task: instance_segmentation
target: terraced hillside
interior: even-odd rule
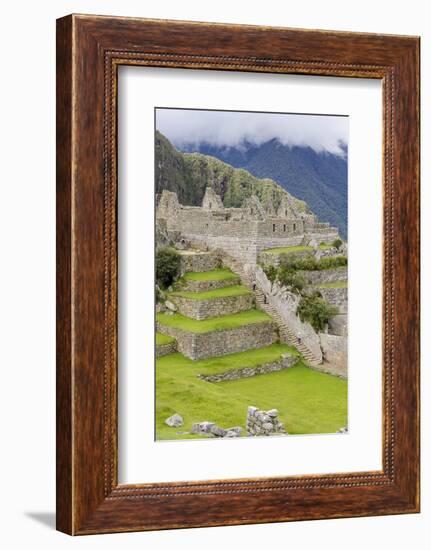
[[[255,295],[248,287],[241,284],[239,275],[226,268],[203,272],[187,272],[167,296],[168,310],[157,314],[157,329],[159,334],[157,347],[175,342],[178,352],[166,354],[158,353],[156,372],[156,439],[198,438],[203,436],[191,433],[192,424],[206,421],[216,422],[220,426],[238,426],[243,428],[242,435],[246,435],[245,428],[247,407],[253,405],[263,409],[277,408],[288,433],[322,433],[335,432],[347,423],[346,381],[310,369],[297,349],[280,342],[278,325],[268,313],[256,308]],[[182,416],[185,425],[180,428],[166,426],[165,420],[175,413]]]

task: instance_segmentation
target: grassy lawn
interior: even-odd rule
[[[323,283],[316,285],[320,288],[347,288],[347,281],[337,281],[333,282]]]
[[[223,287],[223,288],[200,292],[177,291],[170,293],[170,296],[174,296],[192,299],[195,300],[209,300],[218,298],[240,296],[245,295],[252,294],[250,290],[245,287],[241,285],[232,285],[234,286]]]
[[[239,380],[214,384],[197,379],[197,375],[247,365],[256,365],[276,358],[282,353],[291,352],[291,348],[278,344],[254,351],[235,354],[221,358],[194,362],[187,359],[178,353],[158,358],[156,369],[156,421],[157,439],[181,439],[200,438],[194,435],[176,435],[180,431],[189,431],[193,423],[206,420],[215,422],[222,427],[242,426],[245,430],[246,411],[250,404],[266,410],[276,407],[279,411],[281,420],[290,434],[333,433],[347,424],[347,382],[339,378],[312,370],[300,363],[296,366],[286,370]],[[171,428],[164,424],[165,419],[177,412],[184,418],[184,426],[180,428]]]
[[[208,332],[232,329],[245,325],[271,321],[271,317],[263,311],[251,309],[246,311],[234,314],[217,317],[199,321],[189,318],[177,313],[172,315],[161,313],[157,314],[156,319],[162,325],[196,333],[204,333]]]
[[[158,332],[156,332],[156,344],[157,346],[162,345],[166,345],[171,343],[175,341],[175,339],[167,335],[162,334]]]
[[[191,272],[185,273],[183,279],[187,281],[187,280],[196,281],[210,281],[233,280],[237,280],[240,278],[234,273],[228,269],[219,269],[205,272]]]

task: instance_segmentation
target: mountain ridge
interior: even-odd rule
[[[274,181],[268,178],[258,178],[245,169],[234,167],[215,157],[196,152],[179,152],[162,133],[156,130],[155,139],[155,180],[156,194],[160,195],[163,190],[173,191],[177,193],[180,203],[187,205],[201,205],[207,187],[213,188],[216,193],[220,195],[226,207],[240,207],[245,199],[256,194],[264,206],[270,202],[277,208],[284,194],[289,195],[300,211],[309,212],[309,207],[305,202],[290,194]]]
[[[347,238],[347,147],[343,146],[346,156],[336,155],[326,152],[317,152],[309,147],[283,145],[280,141],[274,138],[259,145],[245,142],[238,147],[221,147],[203,143],[196,145],[187,145],[180,147],[183,153],[189,154],[193,151],[214,157],[237,168],[244,168],[257,178],[266,177],[271,179],[293,196],[306,202],[309,207],[318,217],[320,221],[328,222],[338,228],[343,238]]]

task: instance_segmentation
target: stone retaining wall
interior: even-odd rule
[[[347,280],[348,276],[347,266],[343,266],[337,268],[321,270],[311,271],[299,271],[309,283],[314,285],[333,282],[343,281]]]
[[[177,340],[177,346],[179,351],[192,360],[196,360],[225,355],[257,348],[268,346],[278,340],[278,334],[276,324],[271,321],[267,321],[259,323],[249,324],[233,329],[216,331],[205,333],[197,333],[187,332],[182,330],[157,323],[157,330],[162,333],[171,336]]]
[[[303,237],[302,235],[295,235],[288,238],[278,239],[269,237],[265,238],[259,238],[253,226],[249,227],[247,236],[241,237],[233,235],[216,236],[191,234],[185,233],[184,237],[196,246],[206,246],[212,249],[218,249],[231,256],[243,263],[249,263],[256,266],[258,253],[267,248],[273,248],[283,246],[295,246],[301,244]]]
[[[258,262],[266,266],[270,266],[278,267],[282,263],[292,256],[296,258],[305,257],[311,254],[314,255],[315,251],[313,250],[307,250],[277,253],[267,251],[263,250],[265,251],[260,252],[258,258]]]
[[[335,316],[329,321],[328,326],[328,333],[333,334],[339,336],[347,336],[348,330],[348,318],[347,314],[340,314]]]
[[[318,260],[327,257],[332,257],[339,256],[341,253],[334,247],[327,249],[322,249],[317,247],[305,250],[276,253],[267,251],[265,250],[259,253],[258,262],[263,265],[267,266],[271,265],[277,267],[291,257],[300,258],[311,255]]]
[[[320,333],[320,340],[324,358],[324,362],[319,369],[329,373],[344,377],[347,377],[347,336],[339,336],[331,334]]]
[[[253,367],[246,367],[238,369],[234,369],[223,373],[211,375],[198,375],[199,378],[208,382],[216,383],[226,381],[230,381],[250,377],[261,374],[266,374],[286,369],[291,367],[298,362],[298,357],[286,354],[277,361],[267,363]]]
[[[187,272],[200,272],[211,271],[219,267],[220,263],[217,255],[211,252],[180,252],[181,258],[181,273],[183,274]]]
[[[234,279],[207,281],[200,281],[190,280],[184,281],[181,286],[181,290],[193,292],[201,292],[223,288],[230,286],[237,285],[241,282],[239,277]]]
[[[174,353],[177,351],[177,344],[175,341],[170,343],[156,346],[156,357],[161,357],[169,354]]]
[[[348,287],[340,288],[322,288],[322,287],[318,289],[324,299],[329,303],[335,306],[342,307],[347,304],[348,296]]]
[[[204,300],[199,300],[171,295],[169,298],[177,307],[179,312],[184,316],[198,320],[203,320],[208,318],[237,313],[251,309],[254,304],[254,297],[252,293],[239,296],[221,297]]]

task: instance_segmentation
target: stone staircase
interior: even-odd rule
[[[279,328],[280,340],[296,348],[303,356],[310,365],[314,367],[322,363],[303,342],[299,343],[295,333],[289,327],[284,320],[273,306],[265,301],[265,296],[262,290],[255,285],[255,283],[245,271],[242,264],[237,260],[223,253],[222,258],[223,264],[239,276],[243,285],[247,287],[254,292],[256,302],[256,306],[264,311],[274,319]]]

